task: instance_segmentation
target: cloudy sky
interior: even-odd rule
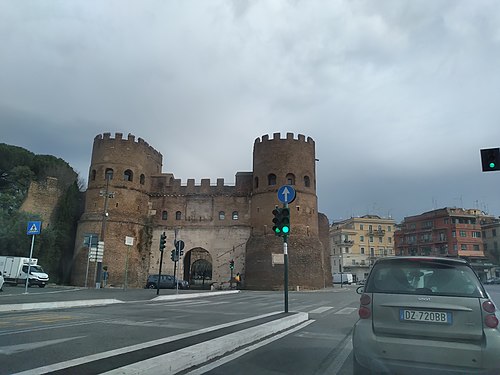
[[[20,146],[38,154],[51,154],[66,160],[86,181],[94,136],[104,132],[121,132],[143,138],[164,156],[163,172],[171,172],[185,184],[188,178],[222,178],[233,184],[237,171],[251,171],[253,141],[266,134],[294,132],[312,137],[316,142],[318,208],[332,220],[367,214],[390,216],[400,222],[404,217],[447,206],[482,209],[499,217],[500,213],[500,172],[481,173],[480,148],[500,147],[500,2],[496,0],[376,0],[326,0],[322,1],[232,0],[58,0],[34,1],[0,0],[0,142]]]

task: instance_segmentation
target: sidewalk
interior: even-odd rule
[[[57,286],[48,286],[45,288],[29,288],[27,294],[25,294],[25,289],[20,286],[9,286],[4,288],[4,292],[0,293],[0,312],[36,310],[47,309],[76,307],[81,306],[95,306],[129,302],[194,298],[215,296],[215,295],[239,293],[237,290],[227,291],[179,290],[177,294],[175,289],[161,289],[157,295],[157,289],[137,289],[107,288],[97,289]]]

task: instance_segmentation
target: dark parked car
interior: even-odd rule
[[[428,257],[392,257],[377,259],[368,277],[365,286],[358,287],[357,291],[361,294],[358,320],[353,331],[353,346],[354,374],[386,373],[393,374],[500,374],[500,346],[499,313],[474,271],[466,261],[457,259]]]
[[[174,276],[168,275],[161,275],[160,279],[159,288],[164,289],[176,289],[176,284]],[[154,275],[149,275],[147,281],[145,288],[156,289],[158,286],[158,275],[156,274]],[[177,280],[179,290],[180,289],[189,289],[189,283],[184,280]]]
[[[496,284],[500,284],[500,279],[499,277],[495,277],[490,279],[489,279],[484,282],[484,284],[489,285]]]

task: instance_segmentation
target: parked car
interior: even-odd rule
[[[496,284],[500,284],[500,279],[499,277],[495,277],[490,279],[489,279],[484,282],[483,284],[489,285]]]
[[[176,289],[176,280],[174,276],[168,275],[161,275],[160,279],[159,288],[162,289]],[[147,281],[145,288],[157,289],[158,285],[158,274],[153,275],[149,275]],[[180,289],[188,289],[190,284],[186,281],[177,279],[178,287]]]
[[[0,272],[0,291],[3,291],[4,278],[2,274]]]
[[[445,373],[478,374],[500,374],[500,346],[499,313],[474,271],[466,261],[457,259],[429,257],[393,257],[377,259],[366,281],[366,285],[356,288],[360,296],[359,318],[353,330],[353,356],[354,374],[369,374],[373,372],[411,374],[441,374]]]

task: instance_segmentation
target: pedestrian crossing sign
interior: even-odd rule
[[[41,221],[29,221],[27,227],[27,235],[36,235],[40,234],[41,230]]]

